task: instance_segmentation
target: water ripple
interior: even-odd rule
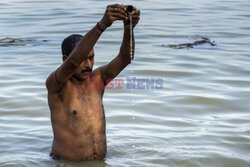
[[[102,18],[106,5],[115,1],[109,2],[97,0],[93,1],[21,0],[7,0],[0,3],[0,15],[1,37],[13,37],[37,41],[48,40],[33,47],[33,43],[18,47],[0,47],[0,139],[0,166],[149,166],[181,166],[190,167],[207,166],[226,167],[230,166],[245,167],[250,166],[249,155],[250,128],[249,117],[250,81],[249,77],[250,71],[249,40],[250,28],[248,24],[249,16],[249,0],[237,1],[214,0],[208,1],[185,1],[143,0],[130,2],[141,10],[141,19],[139,24],[135,29],[136,50],[134,62],[117,76],[124,79],[128,76],[134,76],[138,78],[161,78],[165,81],[163,89],[135,89],[134,94],[128,89],[121,89],[105,90],[104,103],[107,125],[108,155],[104,161],[73,162],[65,160],[55,161],[49,157],[53,135],[50,120],[50,114],[47,102],[47,93],[44,82],[47,76],[62,63],[60,45],[65,36],[75,33],[85,34]],[[104,32],[95,46],[96,58],[95,68],[105,64],[118,55],[123,33],[122,22],[114,24]],[[188,49],[177,49],[162,47],[163,45],[187,43],[197,41],[202,35],[216,42],[216,47],[211,47],[206,45]]]

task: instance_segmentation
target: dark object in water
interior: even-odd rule
[[[0,42],[6,41],[6,42],[10,41],[9,42],[15,41],[14,42],[16,41],[23,42],[23,40],[15,38],[5,37],[7,38],[0,39]]]
[[[193,48],[195,46],[205,44],[210,44],[211,46],[215,46],[215,44],[216,46],[215,41],[212,41],[211,43],[210,39],[204,37],[200,37],[203,39],[201,40],[196,41],[193,43],[187,43],[175,45],[161,45],[161,46],[173,48],[179,49],[186,48]]]
[[[0,39],[0,46],[24,46],[28,43],[26,42],[34,42],[34,40],[26,40],[15,38],[8,37]],[[42,40],[42,42],[48,42],[48,40]]]
[[[7,38],[4,38],[0,39],[0,46],[12,46],[25,45],[20,43],[21,42],[25,42],[23,40],[15,38],[5,37]]]

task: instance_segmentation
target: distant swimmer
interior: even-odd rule
[[[106,132],[106,124],[102,98],[105,90],[105,86],[121,72],[130,62],[130,26],[129,13],[126,5],[114,4],[112,5],[108,5],[102,19],[87,33],[83,36],[79,35],[72,35],[64,39],[61,46],[62,48],[62,57],[63,61],[62,65],[49,75],[46,81],[46,85],[48,92],[48,103],[51,113],[51,120],[54,136],[51,153],[52,158],[59,159],[61,158],[66,159],[79,161],[80,160],[100,160],[105,158],[107,153]],[[119,20],[123,20],[124,30],[123,40],[121,45],[119,54],[111,61],[107,64],[96,69],[92,70],[94,62],[94,46],[101,35],[106,29],[106,28],[111,26],[113,22]],[[132,12],[132,29],[136,26],[140,18],[140,11],[133,7]],[[134,55],[135,42],[134,41],[134,34],[132,30],[132,49]],[[106,59],[105,50],[103,55],[104,55],[103,59]],[[98,87],[92,87],[91,85],[98,85]]]

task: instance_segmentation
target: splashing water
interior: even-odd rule
[[[132,13],[129,13],[130,27],[130,61],[131,63],[134,57],[133,56],[133,30],[132,27],[133,29],[132,25],[133,27],[132,23]],[[132,121],[135,121],[136,117],[135,116],[135,89],[132,88],[131,91],[132,89],[132,94],[131,92],[132,96]],[[132,131],[132,136],[134,139],[135,141],[135,126],[133,123],[132,128],[133,128]],[[134,151],[131,152],[133,160],[135,157],[135,146],[133,143],[132,148]],[[133,68],[131,65],[131,74],[133,74],[134,73]],[[132,142],[135,143],[135,142],[136,141]]]

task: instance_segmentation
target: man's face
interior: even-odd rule
[[[88,79],[86,78],[90,77],[90,73],[91,74],[94,63],[94,50],[92,49],[88,55],[89,56],[85,59],[84,60],[78,68],[74,75],[72,76],[75,77],[77,79],[82,81],[83,80]]]

